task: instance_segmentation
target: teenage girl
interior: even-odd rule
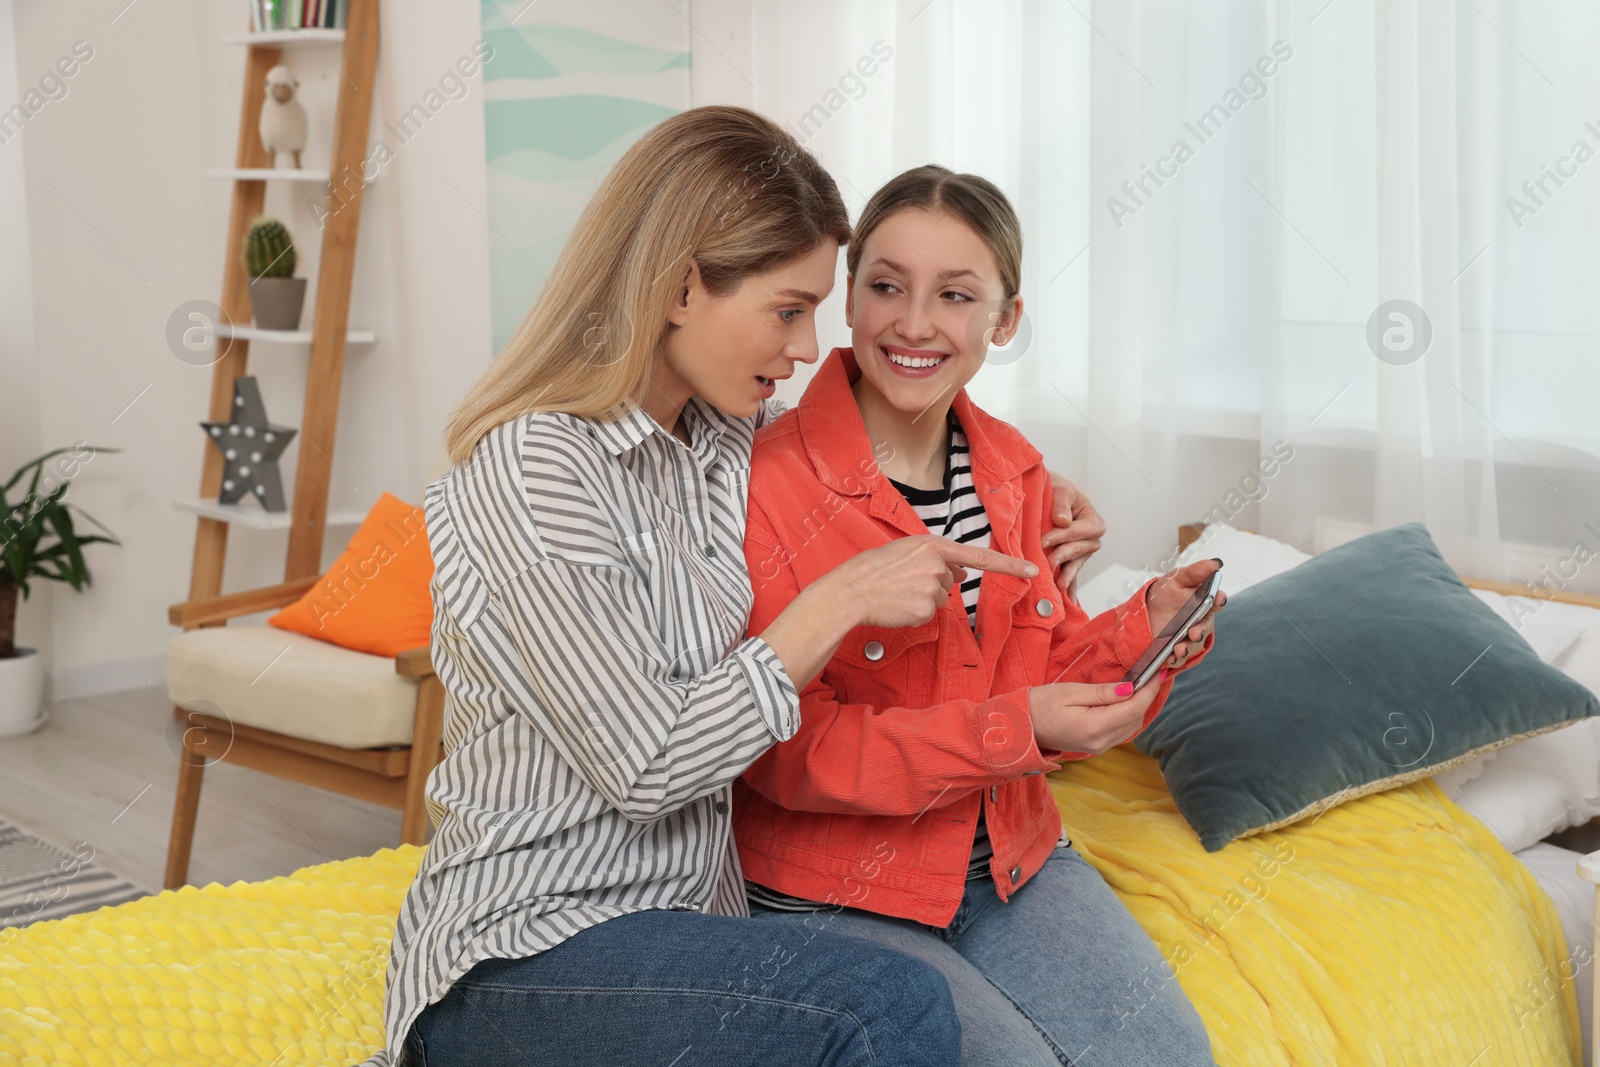
[[[1092,620],[1045,575],[975,574],[951,585],[928,623],[908,627],[890,618],[911,605],[888,592],[872,597],[819,677],[801,689],[799,730],[752,763],[735,791],[735,831],[755,915],[792,928],[847,934],[911,954],[945,973],[962,1019],[965,1064],[1106,1063],[1179,1067],[1212,1062],[1207,1034],[1158,951],[1100,875],[1070,846],[1044,773],[1132,738],[1155,717],[1170,687],[1170,671],[1194,665],[1213,642],[1211,614],[1190,629],[1158,677],[1137,691],[1118,681],[1218,563],[1206,560],[1150,581],[1127,602]],[[871,198],[857,224],[847,253],[851,347],[836,349],[820,367],[799,405],[757,435],[745,549],[756,590],[750,632],[756,632],[844,558],[934,536],[1034,559],[1052,507],[1052,486],[1038,453],[1016,429],[978,409],[964,391],[991,343],[1006,344],[1020,319],[1021,228],[1003,193],[983,179],[928,165],[899,175]]]

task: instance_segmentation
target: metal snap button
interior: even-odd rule
[[[884,646],[879,642],[875,640],[867,643],[864,648],[864,653],[867,659],[874,661],[880,660],[884,654]]]
[[[726,801],[719,800],[714,803],[714,809],[717,814],[725,814],[728,809],[728,805]]]
[[[990,799],[992,803],[997,800],[998,788],[997,784],[992,784],[990,791]]]
[[[1020,866],[1012,868],[1010,875],[1010,879],[1013,883],[1017,882],[1020,876]]]
[[[1053,603],[1047,598],[1042,598],[1036,602],[1036,611],[1042,617],[1047,617],[1053,613]]]

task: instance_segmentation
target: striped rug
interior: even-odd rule
[[[149,895],[149,891],[124,879],[95,862],[93,846],[84,841],[65,849],[32,835],[6,820],[0,820],[0,928],[17,927],[117,904]]]

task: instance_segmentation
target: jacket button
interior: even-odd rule
[[[1042,598],[1036,602],[1036,611],[1042,617],[1047,617],[1053,613],[1053,603],[1047,598]]]
[[[728,805],[726,801],[719,800],[714,803],[714,809],[717,814],[725,814],[728,809]]]
[[[997,784],[992,784],[990,791],[990,799],[992,803],[997,800],[998,787]]]
[[[884,656],[884,646],[879,642],[875,640],[867,643],[864,648],[864,653],[867,659],[871,661],[878,661]]]
[[[1010,879],[1012,883],[1016,883],[1020,876],[1020,866],[1012,868],[1010,875]]]

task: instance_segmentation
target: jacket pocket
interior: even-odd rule
[[[841,643],[825,675],[825,680],[834,687],[841,701],[884,707],[899,705],[922,707],[931,701],[934,680],[938,674],[938,653],[939,619],[937,615],[919,626],[903,627],[860,626],[850,631]]]
[[[1047,663],[1059,628],[1067,618],[1059,589],[1051,582],[1033,582],[1012,608],[1009,650],[1017,656],[1017,663],[1023,670],[1023,677],[1037,676],[1040,666]],[[1045,678],[1045,684],[1061,679]]]

